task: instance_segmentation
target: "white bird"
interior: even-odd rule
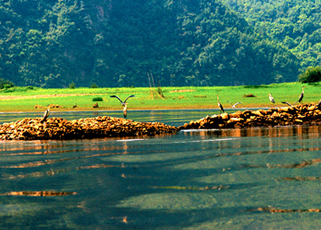
[[[135,97],[135,95],[131,95],[129,96],[123,101],[116,95],[112,95],[109,97],[113,97],[117,98],[121,103],[123,107],[124,105],[123,114],[125,119],[127,115],[127,104],[126,102],[129,98],[134,97]]]
[[[235,108],[237,105],[243,103],[241,102],[237,102],[233,105],[230,101],[226,101],[229,102],[232,106],[232,108]]]
[[[125,103],[123,111],[124,118],[126,118],[127,114],[127,103]]]
[[[274,104],[275,102],[274,98],[272,96],[270,92],[269,96],[269,100]],[[273,105],[272,106],[273,108]]]

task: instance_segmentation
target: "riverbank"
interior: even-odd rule
[[[238,109],[271,107],[272,103],[269,100],[268,94],[271,93],[275,100],[274,107],[280,107],[285,105],[280,102],[286,101],[292,104],[297,101],[302,91],[302,86],[306,86],[303,102],[313,102],[317,103],[320,99],[320,84],[314,84],[310,85],[298,83],[282,83],[278,84],[249,86],[203,87],[177,87],[147,88],[78,88],[72,89],[68,88],[62,89],[46,89],[31,87],[20,87],[10,88],[6,90],[0,90],[0,104],[1,112],[14,112],[37,111],[42,111],[46,110],[48,105],[51,105],[51,111],[78,111],[101,110],[121,110],[122,106],[116,98],[110,98],[111,95],[117,95],[123,100],[131,94],[136,96],[128,99],[128,110],[149,110],[172,109],[218,109],[216,95],[219,95],[220,102],[226,110],[233,107],[230,103],[243,102],[235,107]]]

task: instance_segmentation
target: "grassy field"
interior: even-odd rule
[[[302,86],[306,86],[303,103],[318,102],[321,98],[320,92],[321,84],[282,83],[280,84],[249,86],[211,87],[162,87],[164,99],[159,96],[155,87],[151,94],[151,88],[78,88],[72,89],[68,88],[58,89],[45,89],[33,87],[18,87],[0,90],[0,104],[2,112],[9,111],[35,111],[44,110],[50,104],[61,105],[63,108],[51,110],[119,110],[123,108],[116,98],[110,98],[110,95],[117,94],[120,98],[125,99],[128,95],[135,94],[137,97],[131,98],[127,101],[129,110],[144,109],[190,109],[194,108],[207,109],[217,109],[217,102],[216,95],[219,95],[221,104],[226,108],[232,108],[228,101],[235,103],[239,101],[243,103],[236,108],[271,107],[268,94],[271,93],[276,102],[274,106],[284,106],[280,101],[286,101],[290,103],[297,101],[302,90]],[[92,100],[99,97],[103,100],[98,102],[99,108],[94,109],[92,105],[97,102]],[[252,93],[256,97],[244,97]],[[36,104],[43,107],[35,110]],[[76,104],[78,108],[72,108]]]

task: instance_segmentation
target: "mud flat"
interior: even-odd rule
[[[0,125],[0,140],[56,140],[79,139],[89,138],[108,137],[142,136],[146,135],[150,136],[154,135],[170,133],[175,133],[179,130],[176,127],[157,122],[137,122],[130,120],[105,116],[99,116],[95,118],[88,118],[69,121],[61,118],[48,118],[45,122],[41,122],[42,118],[37,118],[33,119],[27,118],[15,122],[7,123]]]
[[[248,110],[242,111],[238,111],[232,114],[225,113],[218,115],[208,116],[199,120],[186,123],[182,126],[178,127],[180,129],[202,129],[225,128],[236,128],[259,127],[287,126],[290,125],[301,125],[305,124],[310,125],[321,125],[321,110],[317,104],[312,103],[283,108],[273,108],[266,110],[258,110],[254,111]]]

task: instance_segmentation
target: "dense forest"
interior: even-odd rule
[[[71,82],[78,87],[83,86],[88,87],[94,83],[101,87],[128,86],[148,86],[150,82],[164,86],[177,86],[192,85],[196,86],[215,85],[251,85],[295,81],[305,68],[311,65],[319,65],[321,48],[320,22],[321,16],[320,5],[317,1],[287,0],[270,1],[266,0],[152,0],[148,1],[138,0],[88,0],[84,1],[70,0],[1,0],[0,5],[0,78],[10,81],[17,85],[23,86],[28,85],[44,87],[67,87]]]
[[[276,41],[280,43],[299,58],[301,67],[301,71],[310,66],[316,66],[320,65],[321,57],[321,0],[312,0],[308,1],[300,0],[260,0],[223,0],[226,6],[239,13],[240,16],[246,19],[249,24],[255,27],[258,32],[262,34],[266,34]]]

